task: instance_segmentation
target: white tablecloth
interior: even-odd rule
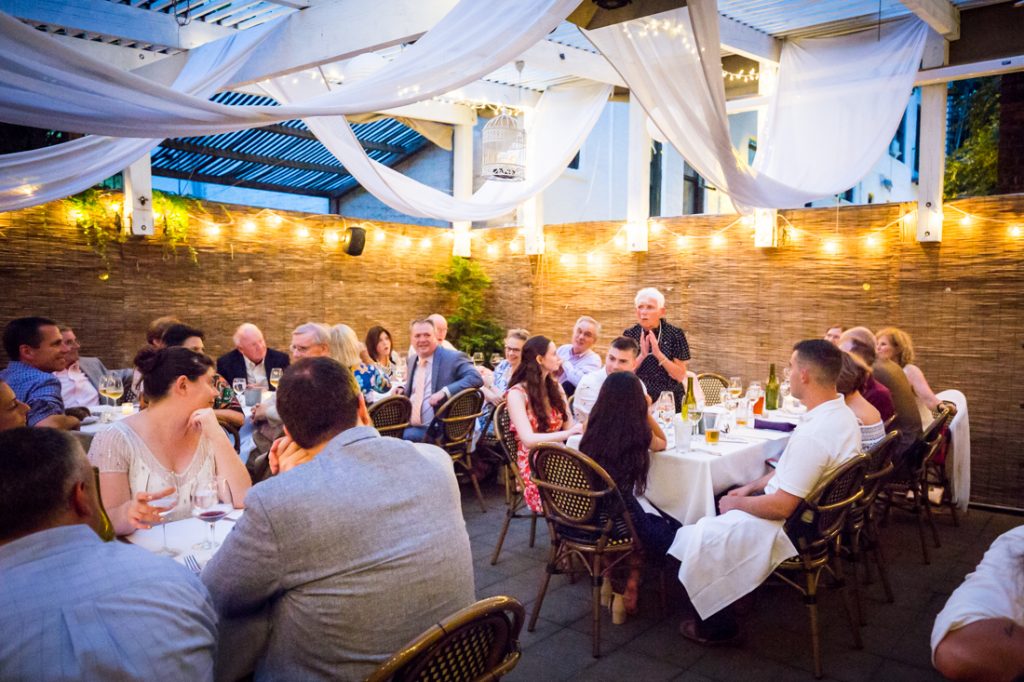
[[[193,545],[205,541],[209,535],[209,524],[193,517],[179,520],[166,524],[168,547],[177,553],[175,560],[182,564],[186,555],[195,555],[201,567],[210,559],[219,547],[212,550],[201,550],[193,549]],[[124,539],[151,552],[158,552],[162,547],[163,539],[161,526],[156,526],[148,530],[138,530]],[[237,519],[242,515],[243,510],[235,510],[227,517],[215,523],[215,539],[221,544],[233,528]]]
[[[649,511],[653,511],[652,503],[685,525],[693,524],[702,517],[715,515],[714,496],[733,486],[745,484],[768,473],[767,460],[781,455],[789,438],[789,432],[748,428],[739,428],[721,436],[724,440],[716,445],[708,445],[702,436],[695,436],[688,451],[667,450],[653,453],[646,494],[638,500]],[[796,423],[797,419],[774,413],[768,419]],[[582,437],[574,436],[566,442],[569,447],[577,448]],[[714,412],[716,408],[708,408],[705,412]]]

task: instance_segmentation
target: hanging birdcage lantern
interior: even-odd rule
[[[520,182],[525,180],[526,134],[516,118],[503,111],[491,120],[482,129],[482,173],[485,179],[512,182]]]

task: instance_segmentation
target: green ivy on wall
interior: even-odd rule
[[[106,272],[100,275],[100,279],[109,279],[110,264],[108,250],[111,244],[123,244],[127,238],[117,204],[106,200],[105,195],[96,189],[90,189],[64,200],[68,206],[69,216],[74,220],[79,231],[88,245],[102,260]]]
[[[161,238],[170,255],[176,255],[178,247],[185,247],[192,262],[198,266],[198,254],[195,248],[190,242],[190,212],[194,207],[194,201],[186,197],[166,193],[154,190],[153,199],[154,221],[161,226]]]

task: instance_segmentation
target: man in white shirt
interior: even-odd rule
[[[610,374],[622,371],[634,372],[636,367],[639,354],[639,345],[634,339],[624,336],[620,336],[613,340],[606,356],[605,365],[601,368],[587,373],[580,381],[576,388],[573,404],[573,411],[578,421],[584,421],[589,415],[597,399],[604,382]]]
[[[66,369],[53,373],[60,381],[65,410],[100,405],[98,387],[100,379],[105,375],[111,373],[98,357],[81,357],[79,353],[80,345],[73,329],[66,325],[60,325],[61,337],[68,348]],[[130,382],[131,370],[123,369],[113,372],[121,377],[123,382]]]
[[[263,333],[256,325],[247,322],[238,327],[233,337],[235,349],[217,359],[217,372],[230,384],[241,378],[245,379],[247,388],[259,388],[275,390],[268,380],[273,369],[285,369],[289,364],[289,358],[287,354],[267,346]]]
[[[556,352],[562,362],[561,367],[555,378],[562,384],[567,396],[572,396],[580,382],[586,374],[601,368],[600,356],[592,348],[596,342],[600,333],[600,326],[592,317],[582,316],[576,321],[573,331],[572,343],[560,346]]]
[[[669,553],[681,561],[679,576],[698,615],[697,619],[683,621],[683,635],[702,643],[733,639],[739,634],[729,605],[759,586],[783,560],[798,553],[783,529],[784,522],[827,474],[861,450],[860,430],[857,419],[836,390],[836,382],[842,363],[842,351],[828,341],[817,339],[797,342],[790,360],[792,394],[809,408],[790,438],[775,471],[731,491],[720,500],[720,516],[702,518],[698,523],[680,529]]]

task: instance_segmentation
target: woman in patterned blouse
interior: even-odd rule
[[[237,397],[228,382],[220,374],[213,374],[213,387],[218,392],[214,400],[213,408],[218,420],[228,423],[240,428],[244,423],[245,417]],[[163,342],[166,347],[173,347],[180,346],[201,354],[205,354],[204,341],[204,332],[197,328],[178,323],[168,327],[163,336]]]
[[[332,357],[344,366],[352,370],[357,383],[368,405],[391,390],[391,384],[389,380],[374,363],[364,361],[359,341],[353,330],[345,324],[338,324],[331,327],[330,344],[330,353]]]

